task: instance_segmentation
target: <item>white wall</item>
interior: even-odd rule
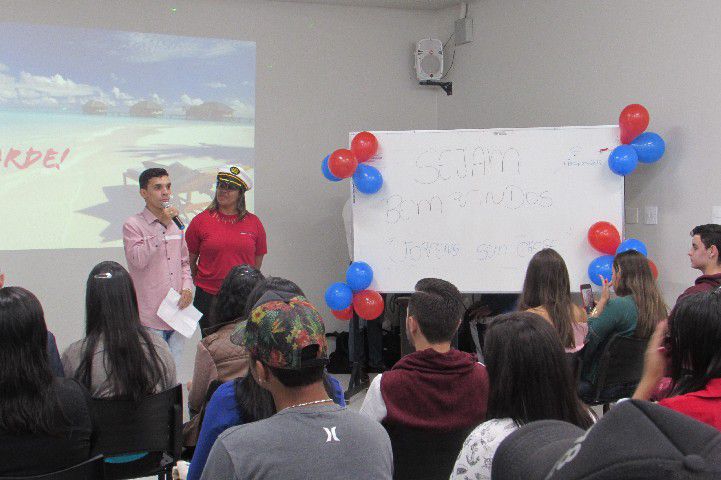
[[[347,144],[347,132],[362,129],[400,130],[436,128],[436,92],[416,85],[411,67],[411,50],[415,40],[431,34],[438,12],[416,12],[377,8],[360,8],[256,1],[214,0],[195,1],[135,0],[114,1],[106,0],[28,1],[17,0],[0,2],[0,16],[2,20],[197,36],[223,37],[257,42],[256,120],[256,213],[262,218],[268,234],[269,252],[263,266],[264,273],[283,276],[296,281],[316,304],[323,307],[328,331],[346,327],[332,319],[321,298],[326,285],[343,277],[348,256],[340,210],[349,194],[348,182],[329,183],[320,175],[320,161],[326,153]],[[60,349],[84,335],[84,285],[88,272],[99,260],[110,259],[125,263],[121,249],[24,252],[0,252],[0,268],[6,272],[10,285],[21,285],[36,293],[44,306],[49,327],[56,333]],[[190,374],[195,342],[188,343],[182,373]],[[1,232],[2,235],[23,235],[19,232]]]
[[[718,27],[721,1],[638,1],[610,0],[599,2],[564,0],[524,1],[514,0],[486,0],[471,5],[469,14],[474,20],[474,42],[457,47],[451,78],[455,92],[452,97],[438,96],[438,125],[440,129],[615,124],[622,108],[629,103],[642,103],[652,115],[649,130],[659,133],[667,143],[667,153],[657,165],[639,167],[626,181],[626,206],[641,207],[652,205],[659,206],[659,225],[626,225],[626,234],[648,243],[649,255],[660,269],[660,285],[669,303],[700,274],[690,268],[686,253],[690,245],[689,231],[694,225],[711,222],[711,205],[721,205],[719,150],[721,146],[719,103],[721,31]],[[458,8],[443,10],[438,26],[449,36]],[[582,199],[568,208],[584,208]]]

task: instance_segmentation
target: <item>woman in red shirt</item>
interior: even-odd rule
[[[659,404],[687,415],[721,430],[721,287],[710,292],[695,294],[684,298],[675,307],[672,317],[658,325],[647,349],[643,377],[633,397],[635,399],[648,400],[668,367],[671,379],[671,389],[668,397],[660,400]]]
[[[245,193],[253,187],[252,179],[240,166],[230,165],[220,169],[217,176],[217,186],[215,198],[206,210],[197,215],[190,223],[185,236],[190,256],[191,271],[196,289],[194,306],[204,314],[200,321],[201,332],[209,326],[207,315],[214,299],[225,277],[233,266],[247,264],[260,270],[264,256],[267,252],[266,235],[264,228],[258,217],[246,210]]]

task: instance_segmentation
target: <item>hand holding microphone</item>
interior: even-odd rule
[[[176,208],[172,206],[170,202],[166,201],[161,203],[164,210],[164,214],[168,216],[176,225],[180,230],[184,230],[185,226],[178,216],[179,212]]]

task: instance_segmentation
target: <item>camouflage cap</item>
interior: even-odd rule
[[[251,313],[250,318],[239,325],[231,336],[231,342],[246,348],[252,357],[271,367],[283,369],[298,370],[304,367],[325,365],[328,361],[327,346],[323,321],[315,307],[304,296],[296,296],[286,300],[273,300],[257,304]],[[301,360],[302,349],[314,345],[318,346],[315,358]]]

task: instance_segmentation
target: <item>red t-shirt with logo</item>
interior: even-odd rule
[[[192,219],[188,227],[185,236],[189,252],[195,255],[199,255],[198,267],[194,282],[196,286],[213,295],[217,293],[225,277],[233,266],[244,264],[255,266],[255,257],[267,254],[266,234],[263,226],[258,217],[249,212],[239,222],[236,215],[225,215],[218,211],[205,210]]]

